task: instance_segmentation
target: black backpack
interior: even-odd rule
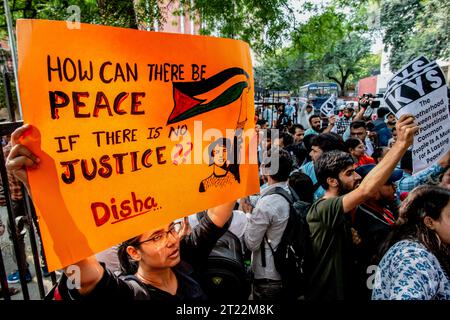
[[[244,265],[243,251],[240,239],[228,229],[223,236],[217,241],[209,256],[205,267],[199,276],[199,281],[205,293],[210,301],[247,301],[250,294],[251,284],[248,268]],[[197,220],[203,218],[204,212],[197,213]],[[228,223],[231,224],[232,216]]]
[[[276,187],[263,196],[278,194],[288,201],[290,207],[290,211],[288,221],[280,242],[276,249],[273,248],[265,235],[261,247],[261,251],[262,266],[265,267],[265,250],[264,241],[268,243],[269,247],[273,254],[275,267],[282,279],[284,295],[284,299],[296,299],[305,294],[308,276],[310,273],[309,263],[312,249],[311,244],[309,227],[306,220],[306,217],[311,204],[301,201],[298,197],[294,190],[290,187],[291,195],[281,187]]]

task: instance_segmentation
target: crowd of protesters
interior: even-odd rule
[[[312,272],[309,276],[309,287],[304,298],[314,300],[363,299],[450,299],[450,256],[448,236],[450,232],[450,208],[448,183],[450,150],[435,164],[413,175],[413,160],[411,146],[414,132],[420,129],[413,123],[413,118],[396,119],[395,115],[384,107],[373,109],[372,114],[367,112],[372,100],[363,96],[356,107],[350,103],[339,109],[339,114],[326,118],[310,104],[297,108],[297,116],[284,123],[274,120],[269,126],[262,113],[258,117],[257,128],[271,127],[280,131],[279,136],[292,143],[281,145],[291,158],[292,168],[291,174],[305,174],[313,184],[314,201],[307,215],[313,248]],[[257,204],[248,223],[259,225],[255,216],[277,215],[282,216],[281,210],[275,211],[266,204],[260,209]],[[265,279],[266,286],[277,278],[269,274],[262,276],[255,274]],[[266,231],[277,228],[275,223],[269,222]],[[276,243],[279,238],[274,238],[271,243]],[[257,269],[257,258],[253,265]],[[294,139],[286,138],[290,134]],[[300,187],[298,193],[304,192]],[[432,198],[440,198],[434,202]]]
[[[306,219],[310,231],[311,254],[309,258],[310,269],[305,292],[295,299],[319,300],[420,299],[450,299],[450,152],[446,153],[437,163],[418,173],[413,174],[411,149],[414,135],[419,129],[413,116],[405,115],[398,119],[385,108],[377,108],[373,115],[366,112],[372,101],[364,97],[358,104],[344,105],[339,115],[324,118],[310,103],[302,108],[289,104],[278,109],[276,113],[263,110],[257,114],[258,154],[260,161],[261,193],[210,210],[195,226],[187,224],[187,219],[173,222],[159,230],[151,230],[112,248],[113,258],[91,257],[78,263],[82,271],[81,288],[54,293],[61,299],[89,299],[110,298],[168,300],[202,300],[207,299],[196,277],[195,271],[230,225],[230,218],[234,216],[234,230],[251,256],[252,288],[249,299],[279,301],[285,296],[284,282],[274,262],[274,253],[282,238],[289,219],[291,207],[286,198],[272,191],[278,188],[308,204]],[[8,170],[26,184],[25,166],[34,166],[37,160],[31,152],[17,141],[27,127],[21,127],[13,135],[13,146],[7,162]],[[268,160],[277,149],[279,169],[273,173]]]

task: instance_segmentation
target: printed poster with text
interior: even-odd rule
[[[413,172],[415,173],[423,170],[429,167],[435,163],[447,153],[450,148],[450,114],[447,93],[446,79],[441,69],[435,61],[429,61],[425,56],[420,56],[409,63],[398,71],[389,82],[384,97],[387,105],[394,114],[399,118],[404,114],[412,114],[420,128],[414,137],[414,141],[412,149],[413,161]]]
[[[254,125],[253,77],[249,46],[243,42],[229,39],[142,31],[84,24],[78,29],[68,29],[65,21],[19,20],[17,24],[20,96],[23,108],[24,122],[33,126],[21,139],[41,160],[38,170],[28,169],[32,198],[37,212],[49,269],[54,270],[71,264],[141,233],[164,226],[175,219],[248,195],[259,192],[258,171]]]

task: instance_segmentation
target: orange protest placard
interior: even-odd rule
[[[64,21],[20,20],[17,24],[19,63],[19,82],[24,121],[32,125],[32,129],[24,135],[23,141],[41,160],[40,169],[28,171],[32,197],[37,213],[49,269],[54,270],[68,265],[134,236],[164,225],[173,220],[259,191],[254,122],[252,66],[248,44],[240,41],[209,37],[160,33],[82,24],[80,29],[68,29]]]

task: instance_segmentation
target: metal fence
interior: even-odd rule
[[[51,285],[45,286],[41,267],[45,265],[45,259],[41,244],[36,216],[34,211],[33,205],[22,185],[23,200],[15,200],[11,199],[11,194],[7,171],[5,164],[5,157],[2,143],[2,148],[0,148],[0,172],[4,195],[7,214],[7,221],[3,221],[4,224],[9,226],[8,235],[3,235],[2,242],[12,246],[12,254],[19,273],[20,293],[15,296],[24,300],[37,299],[43,299],[52,285],[56,284],[56,273],[50,273]],[[16,107],[13,98],[13,92],[11,86],[11,72],[7,67],[5,59],[0,66],[6,107],[7,107],[9,121],[0,122],[0,136],[2,140],[13,132],[17,128],[21,126],[23,122],[20,120],[16,120],[14,111]],[[12,299],[10,289],[15,287],[10,287],[7,280],[7,274],[5,266],[5,261],[11,266],[11,257],[3,251],[9,246],[0,246],[0,267],[1,299],[8,300]],[[23,251],[31,251],[32,261],[29,265],[34,267],[35,276],[31,282],[27,282],[26,275],[26,271],[28,267],[26,256]],[[22,201],[21,210],[17,210],[13,202]],[[30,286],[35,288],[37,282],[37,293],[30,294]],[[21,245],[21,239],[28,238],[25,242],[25,246]],[[40,264],[42,260],[44,264]]]

